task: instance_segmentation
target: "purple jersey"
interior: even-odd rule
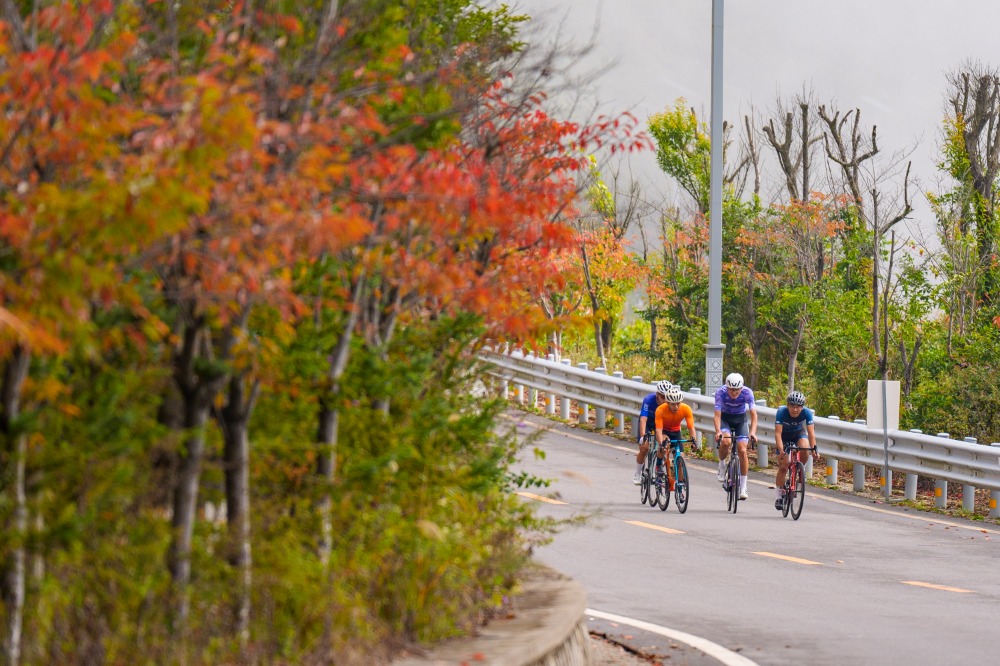
[[[745,386],[741,389],[737,397],[733,398],[729,393],[727,388],[724,386],[718,389],[715,394],[715,410],[720,412],[724,415],[730,415],[735,416],[744,414],[755,409],[755,404],[753,391],[749,388]]]

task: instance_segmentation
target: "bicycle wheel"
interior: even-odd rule
[[[688,504],[689,496],[688,476],[687,475],[686,464],[683,458],[676,458],[675,481],[675,487],[674,494],[678,511],[682,514],[686,512]]]
[[[655,467],[651,465],[649,468],[650,470],[650,486],[649,505],[651,508],[655,508],[661,500],[663,492],[662,484],[656,479]]]
[[[641,503],[645,505],[648,501],[650,496],[650,481],[648,467],[643,465],[641,472],[639,488]]]
[[[728,472],[729,488],[729,504],[734,515],[738,510],[740,483],[740,462],[738,456],[733,456],[730,463]]]
[[[788,476],[784,484],[784,491],[782,507],[782,514],[784,518],[788,516],[791,504],[790,497],[791,499],[791,492],[793,473],[791,467],[788,472]]]
[[[662,512],[668,508],[670,500],[670,493],[668,480],[665,472],[660,482],[660,495],[658,498],[658,505]],[[670,464],[666,459],[663,463],[664,466]]]
[[[788,500],[791,514],[794,520],[798,520],[801,513],[804,502],[806,484],[805,479],[804,466],[801,462],[796,461],[793,469],[794,477],[794,489],[791,496]]]

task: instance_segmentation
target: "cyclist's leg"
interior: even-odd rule
[[[745,418],[738,424],[733,422],[731,425],[736,442],[740,465],[740,495],[742,499],[747,496],[746,488],[749,465],[747,450],[749,439],[749,425]]]
[[[789,445],[795,440],[782,437],[782,442],[784,450],[779,456],[778,465],[778,469],[775,482],[775,493],[776,497],[775,508],[780,510],[782,507],[781,503],[784,495],[784,488],[785,482],[791,461],[787,452]]]
[[[726,468],[725,461],[729,453],[731,446],[731,430],[723,417],[720,428],[722,435],[718,443],[719,466],[718,471],[718,481],[723,482],[725,478]]]
[[[814,451],[800,449],[798,453],[798,460],[805,466],[813,452]],[[809,447],[808,435],[804,433],[798,438],[798,446],[803,447]]]
[[[643,464],[649,449],[649,445],[646,440],[645,435],[645,425],[649,420],[640,419],[640,425],[637,437],[637,442],[639,447],[636,458],[636,466],[633,481],[634,485],[639,483]]]

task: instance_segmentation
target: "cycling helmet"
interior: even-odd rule
[[[726,388],[731,389],[741,389],[744,385],[744,379],[742,375],[738,373],[732,373],[727,376],[725,380],[725,384]]]
[[[682,402],[683,398],[682,392],[678,387],[674,386],[669,389],[665,394],[666,398],[666,402],[671,403],[678,403]]]
[[[806,402],[804,394],[798,391],[793,391],[788,394],[787,399],[788,405],[804,406]]]
[[[660,380],[662,381],[657,382],[655,386],[656,393],[663,395],[666,395],[673,386],[670,382],[665,380]]]

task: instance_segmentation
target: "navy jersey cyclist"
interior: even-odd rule
[[[643,400],[639,416],[639,425],[637,433],[637,441],[639,449],[636,459],[636,468],[633,478],[633,484],[639,485],[642,466],[650,446],[643,441],[648,427],[651,431],[655,426],[654,417],[657,408],[665,402],[667,393],[673,386],[669,381],[659,381],[655,387],[655,392],[648,395]]]
[[[805,396],[800,391],[793,391],[787,395],[786,406],[781,406],[777,411],[775,419],[775,440],[779,458],[779,465],[776,477],[776,494],[775,509],[782,510],[785,477],[790,465],[789,457],[784,450],[789,443],[801,442],[799,446],[805,446],[806,441],[811,448],[814,460],[818,460],[814,428],[814,413],[804,406],[806,402]],[[799,462],[806,462],[809,451],[798,451]]]
[[[723,386],[716,391],[715,396],[714,422],[716,434],[716,440],[719,444],[719,457],[718,480],[722,483],[725,479],[725,460],[731,449],[731,440],[735,437],[740,466],[740,478],[739,499],[745,500],[749,497],[746,488],[749,465],[747,450],[748,441],[752,438],[756,441],[757,415],[753,391],[744,385],[744,378],[738,373],[732,373],[727,376]]]

